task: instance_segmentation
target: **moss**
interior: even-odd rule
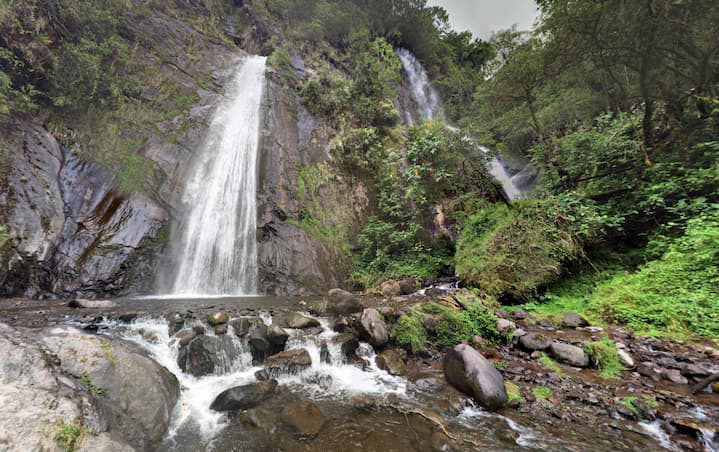
[[[540,364],[546,368],[551,372],[559,376],[562,374],[561,368],[559,366],[554,360],[545,353],[542,353],[539,360]]]
[[[619,403],[628,409],[638,417],[641,417],[641,412],[634,404],[639,398],[635,396],[627,396],[629,397],[624,397],[620,399]]]
[[[418,310],[412,310],[409,314],[405,314],[400,317],[396,326],[392,333],[392,336],[397,344],[408,347],[413,354],[417,354],[425,349],[425,345],[428,339],[427,332],[423,324],[423,313]]]
[[[586,346],[586,350],[592,360],[598,368],[601,376],[605,378],[615,378],[620,376],[623,368],[618,352],[613,342],[607,336],[604,339],[590,343]]]
[[[533,393],[536,399],[541,402],[546,401],[553,395],[551,389],[547,387],[543,386],[537,386],[533,389]]]
[[[422,308],[429,312],[439,314],[437,321],[437,341],[440,346],[453,346],[465,340],[469,340],[476,335],[495,343],[502,341],[502,336],[496,328],[497,317],[494,315],[491,301],[482,299],[471,292],[458,294],[464,309],[460,310],[447,307],[435,303],[431,303]]]
[[[508,398],[508,403],[511,404],[515,403],[521,404],[525,403],[525,399],[522,397],[521,392],[519,386],[514,383],[510,381],[505,381],[504,384],[505,388]]]

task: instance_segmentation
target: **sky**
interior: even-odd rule
[[[451,26],[457,31],[471,30],[476,37],[486,39],[490,37],[492,31],[497,31],[509,28],[516,23],[519,30],[529,30],[538,14],[534,0],[428,0],[428,6],[442,6],[449,12]]]

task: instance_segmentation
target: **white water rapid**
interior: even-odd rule
[[[194,297],[212,295],[248,295],[257,293],[256,206],[256,170],[261,114],[261,104],[265,83],[265,57],[249,56],[240,61],[238,69],[212,119],[199,161],[184,193],[183,202],[188,211],[181,224],[179,248],[175,256],[178,263],[170,294],[180,297]]]
[[[405,49],[399,49],[397,52],[407,76],[410,86],[410,94],[416,106],[420,121],[427,121],[444,117],[439,97],[429,81],[429,77],[421,64],[411,52]],[[523,194],[521,189],[517,185],[500,160],[496,156],[487,162],[486,167],[490,174],[501,183],[507,196],[511,199],[521,198]],[[407,122],[411,127],[414,121],[411,114],[406,114]],[[489,149],[480,146],[480,150],[486,155],[491,155]]]

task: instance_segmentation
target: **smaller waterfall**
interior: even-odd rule
[[[243,59],[212,120],[204,146],[200,151],[202,160],[198,163],[185,191],[183,202],[188,210],[181,229],[181,239],[176,255],[178,262],[171,293],[176,296],[245,295],[257,293],[256,208],[256,171],[262,98],[265,82],[265,57],[252,56]]]
[[[444,114],[440,102],[439,97],[429,81],[429,77],[421,64],[409,50],[400,48],[397,52],[409,80],[412,98],[416,104],[417,114],[420,118],[420,120],[429,121],[437,117],[441,118]],[[412,121],[411,115],[408,115],[411,123]]]
[[[420,121],[427,121],[443,117],[443,110],[437,94],[430,82],[427,74],[421,64],[408,49],[398,49],[397,53],[402,63],[410,85],[410,94],[415,104]],[[511,199],[517,199],[523,196],[523,191],[513,179],[498,157],[493,157],[486,165],[488,172],[501,183],[506,194]],[[408,111],[406,122],[411,126],[415,123],[411,113]],[[479,148],[485,155],[489,155],[489,150],[483,146]]]

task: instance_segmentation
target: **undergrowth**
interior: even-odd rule
[[[613,342],[607,336],[601,340],[592,342],[586,345],[586,350],[593,362],[599,370],[600,375],[604,378],[615,378],[620,376],[623,369],[623,366],[620,360],[618,352]]]

